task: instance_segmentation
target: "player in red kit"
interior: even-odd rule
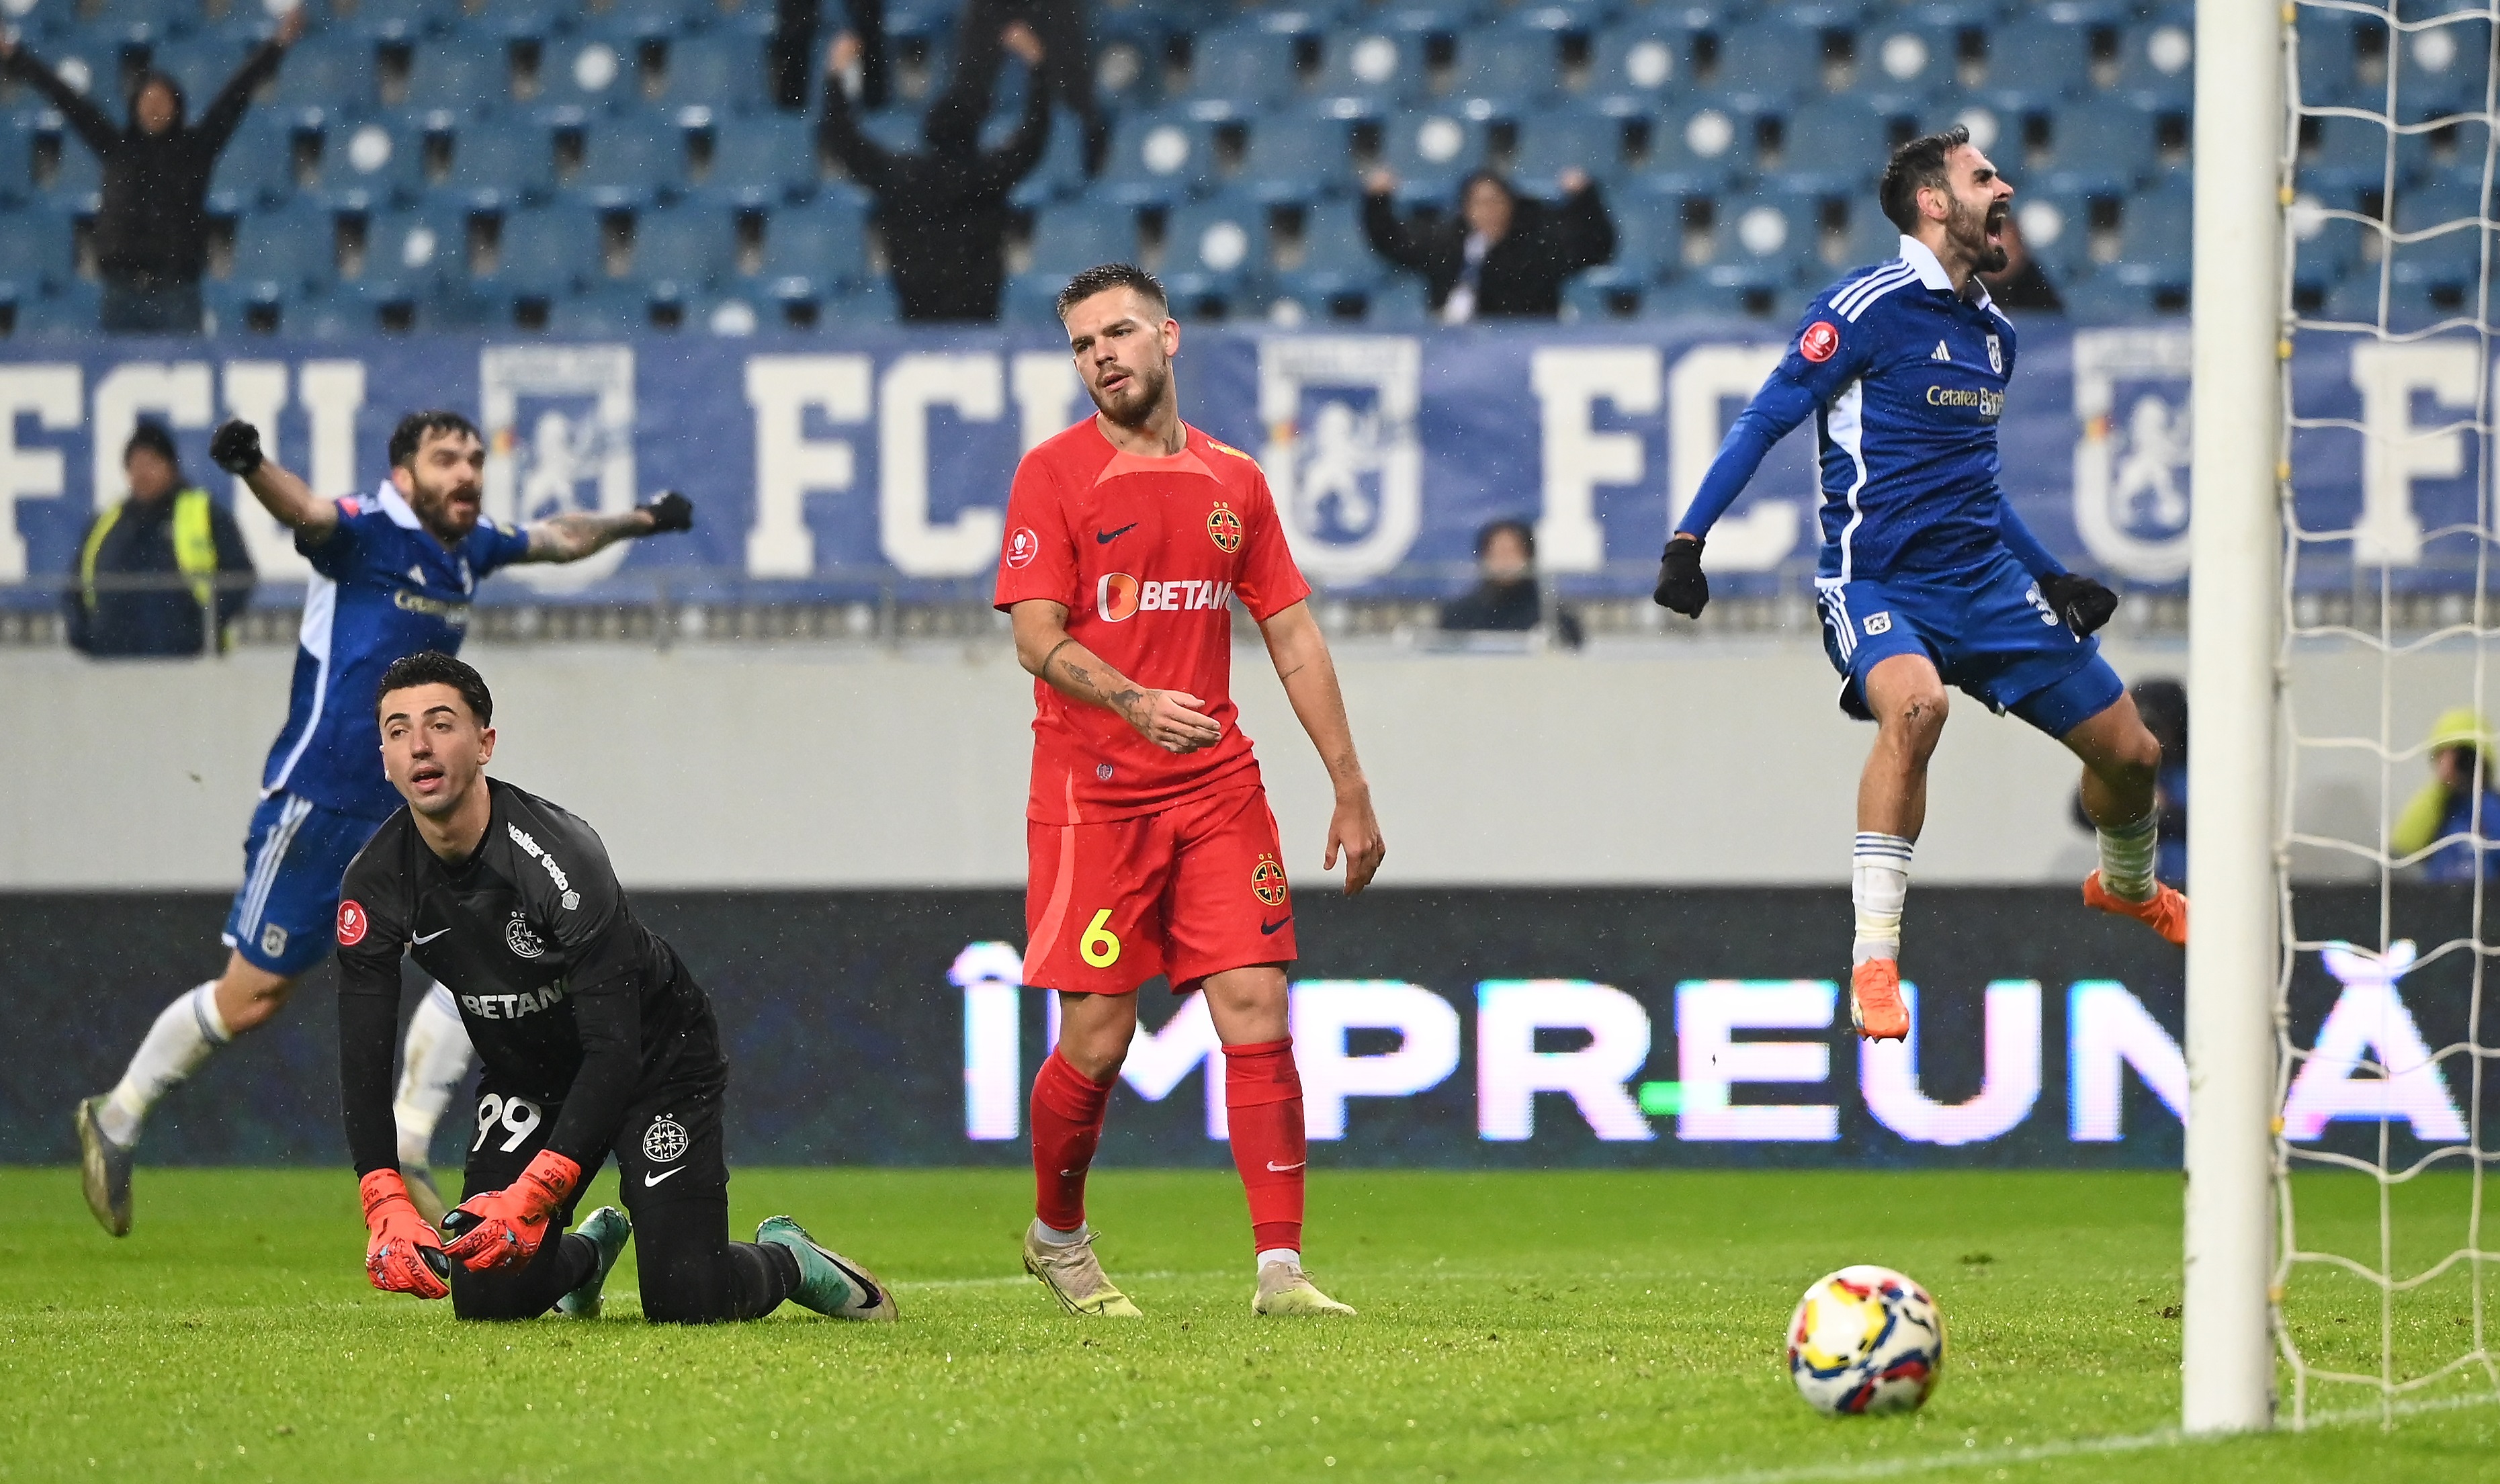
[[[1201,991],[1223,1046],[1230,1139],[1253,1222],[1257,1314],[1352,1314],[1310,1283],[1300,1265],[1305,1152],[1300,1088],[1289,1035],[1287,967],[1298,955],[1277,828],[1229,690],[1234,601],[1257,620],[1284,688],[1335,785],[1323,869],[1345,853],[1347,894],[1365,889],[1386,854],[1330,654],[1257,463],[1180,420],[1170,366],[1180,336],[1159,282],[1123,263],[1078,274],[1057,301],[1073,358],[1099,413],[1035,448],[1020,462],[1010,495],[996,604],[1011,615],[1019,662],[1036,677],[1024,982],[1059,993],[1061,1036],[1035,1081],[1031,1108],[1038,1200],[1024,1263],[1071,1314],[1135,1317],[1139,1311],[1102,1273],[1084,1216],[1084,1185],[1112,1088],[1137,1024],[1135,990],[1161,973],[1178,993]]]

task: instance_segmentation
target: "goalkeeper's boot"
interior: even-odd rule
[[[2174,946],[2185,947],[2188,939],[2188,901],[2185,894],[2168,885],[2156,883],[2154,896],[2140,902],[2121,898],[2104,887],[2098,869],[2089,875],[2083,889],[2085,903],[2097,910],[2134,918],[2147,924]]]
[[[1900,978],[1897,961],[1890,958],[1870,958],[1855,965],[1851,984],[1851,1014],[1854,1028],[1863,1039],[1903,1039],[1909,1032],[1908,1012],[1900,990]]]
[[[593,1270],[583,1282],[558,1300],[555,1306],[559,1313],[578,1319],[598,1319],[603,1309],[602,1289],[633,1231],[627,1213],[614,1206],[603,1206],[593,1211],[576,1226],[574,1233],[590,1240],[598,1251]]]
[[[126,1237],[132,1226],[134,1147],[116,1143],[100,1128],[95,1114],[106,1099],[97,1096],[79,1103],[76,1112],[76,1126],[82,1151],[83,1195],[93,1216],[111,1236]]]
[[[1044,1285],[1069,1314],[1087,1317],[1142,1318],[1137,1306],[1107,1279],[1092,1247],[1097,1234],[1089,1229],[1073,1240],[1063,1243],[1037,1242],[1029,1226],[1024,1239],[1023,1258],[1025,1270]]]
[[[1332,1315],[1353,1316],[1358,1311],[1319,1291],[1299,1267],[1282,1262],[1269,1262],[1260,1267],[1252,1307],[1254,1315],[1267,1316]]]
[[[402,1165],[400,1171],[411,1202],[426,1224],[439,1228],[450,1207],[442,1196],[431,1175],[430,1169],[423,1166]]]
[[[802,1279],[790,1299],[814,1311],[839,1320],[893,1321],[898,1317],[893,1291],[857,1264],[815,1243],[792,1217],[778,1214],[764,1221],[757,1230],[756,1242],[780,1246],[794,1254]]]

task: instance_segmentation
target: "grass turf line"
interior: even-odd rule
[[[2090,1173],[1318,1172],[1310,1253],[1321,1284],[1365,1311],[1346,1323],[1253,1319],[1246,1225],[1230,1172],[1102,1172],[1092,1204],[1107,1265],[1148,1312],[1144,1323],[1073,1322],[1014,1270],[1029,1180],[1015,1171],[740,1171],[733,1184],[735,1231],[781,1209],[896,1282],[905,1322],[896,1327],[839,1326],[789,1308],[763,1323],[691,1331],[645,1327],[625,1297],[603,1322],[456,1326],[444,1306],[378,1294],[365,1285],[353,1184],[341,1171],[142,1170],[135,1235],[116,1243],[93,1229],[69,1170],[0,1171],[0,1479],[127,1477],[483,1480],[795,1479],[1778,1479],[1899,1477],[2244,1480],[2476,1477],[2500,1446],[2500,1407],[2438,1404],[2488,1391],[2479,1374],[2423,1397],[2390,1433],[2349,1415],[2375,1400],[2350,1389],[2318,1399],[2348,1420],[2305,1435],[2202,1442],[2177,1440],[2179,1203],[2176,1175]],[[1952,1350],[1938,1397],[1919,1418],[1826,1422],[1797,1402],[1779,1362],[1780,1330],[1807,1281],[1851,1261],[1883,1261],[1929,1283],[1947,1311]],[[2376,1356],[2376,1296],[2325,1284],[2292,1314],[2308,1344]],[[2365,1186],[2303,1190],[2305,1238],[2374,1252],[2378,1221]],[[2448,1311],[2399,1314],[2399,1351],[2428,1357],[2464,1348]],[[2430,1211],[2462,1206],[2458,1181],[2406,1193]],[[635,1290],[630,1249],[609,1293]]]

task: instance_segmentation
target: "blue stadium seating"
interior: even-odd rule
[[[1549,195],[1556,191],[1558,179],[1565,172],[1576,168],[1604,182],[1619,178],[1624,170],[1624,119],[1580,109],[1559,109],[1528,116],[1519,124],[1518,143],[1509,173],[1514,184],[1530,194]]]
[[[424,135],[418,128],[378,119],[336,121],[324,131],[314,188],[329,204],[342,209],[364,210],[412,196],[424,187]]]
[[[212,209],[222,215],[282,201],[294,191],[294,132],[291,121],[280,114],[264,111],[247,115],[216,161],[209,187]]]
[[[2090,201],[2084,195],[2066,195],[2024,187],[2019,191],[2014,203],[2016,224],[2026,249],[2056,282],[2089,270],[2090,262]]]
[[[1484,123],[1452,113],[1417,111],[1399,115],[1387,122],[1384,133],[1382,163],[1398,177],[1398,197],[1403,204],[1448,203],[1462,178],[1485,164],[1489,135]]]
[[[1253,124],[1244,157],[1234,181],[1236,187],[1265,202],[1298,202],[1345,190],[1352,180],[1351,143],[1347,124],[1334,118],[1274,112],[1262,116]]]
[[[837,198],[776,211],[769,218],[760,277],[776,298],[823,300],[867,278],[863,209],[851,200]]]
[[[1859,39],[1855,85],[1860,91],[1929,92],[1957,84],[1960,27],[1953,23],[1918,17],[1904,16],[1873,25]]]
[[[274,334],[285,329],[291,308],[309,296],[290,292],[287,285],[275,280],[237,279],[226,280],[212,280],[202,284],[203,333],[229,339],[257,334]]]
[[[1200,32],[1192,44],[1190,83],[1184,98],[1194,117],[1226,118],[1254,115],[1265,107],[1293,99],[1299,87],[1295,37],[1247,22]]]
[[[317,288],[337,277],[336,233],[333,214],[315,205],[299,203],[282,209],[257,212],[242,219],[237,228],[233,268],[229,277],[236,281],[263,281],[280,284],[290,296]]]
[[[74,236],[72,220],[67,214],[38,208],[16,210],[0,214],[0,275],[22,289],[53,291],[74,281]]]
[[[2487,12],[2467,15],[2398,37],[2391,62],[2397,75],[2398,94],[2409,113],[2424,117],[2482,110],[2485,93],[2484,76],[2492,43],[2492,30]],[[2422,17],[2413,5],[2399,12],[2408,22]],[[2463,7],[2450,7],[2451,12],[2461,12]]]
[[[1136,253],[1135,222],[1129,214],[1087,203],[1053,207],[1037,214],[1031,246],[1031,271],[1037,275],[1056,276],[1062,280],[1084,268],[1107,261],[1134,260]]]
[[[465,213],[439,206],[375,214],[367,222],[362,267],[356,280],[377,298],[393,295],[423,297],[443,283],[468,278],[468,226]]]
[[[1298,267],[1277,277],[1280,284],[1303,304],[1306,312],[1318,313],[1334,299],[1365,295],[1390,270],[1370,247],[1361,223],[1359,203],[1348,201],[1329,201],[1310,208],[1303,216]]]
[[[700,187],[704,198],[745,208],[770,207],[816,188],[819,173],[813,122],[804,117],[777,115],[715,120],[710,166]]]
[[[15,206],[36,195],[33,168],[34,130],[20,119],[0,117],[0,204]]]
[[[1798,25],[1783,15],[1759,18],[1732,29],[1722,38],[1716,71],[1709,80],[1713,90],[1744,107],[1779,107],[1801,95],[1821,92],[1824,64],[1823,37],[1815,31]]]
[[[1817,207],[1812,198],[1769,193],[1750,194],[1741,199],[1724,202],[1710,233],[1710,255],[1701,272],[1714,286],[1738,291],[1759,287],[1777,288],[1797,278],[1816,279],[1828,276],[1819,254]]]
[[[1200,193],[1214,175],[1214,149],[1205,125],[1167,113],[1123,119],[1114,130],[1103,172],[1091,193],[1098,198],[1121,206],[1167,206]]]
[[[1688,195],[1712,195],[1727,187],[1739,172],[1752,168],[1756,155],[1755,119],[1715,103],[1706,103],[1698,107],[1670,107],[1651,123],[1649,148],[1643,174],[1654,188]]]
[[[550,301],[544,332],[555,339],[600,339],[636,335],[650,326],[649,298],[636,287],[619,284],[602,284],[581,293]]]
[[[537,105],[545,108],[617,109],[638,105],[641,99],[639,38],[624,29],[605,26],[553,39],[547,44],[539,62]]]
[[[1612,265],[1620,273],[1655,280],[1673,274],[1682,267],[1685,199],[1680,195],[1636,188],[1612,194],[1607,200],[1618,240]]]
[[[1425,49],[1421,39],[1375,29],[1338,31],[1330,36],[1324,46],[1322,68],[1310,86],[1311,95],[1327,113],[1338,117],[1371,117],[1384,115],[1424,96],[1428,75]]]
[[[2134,193],[2123,202],[2121,209],[2119,261],[2156,265],[2184,279],[2190,264],[2192,207],[2188,190],[2173,187]]]
[[[2373,106],[2361,96],[2358,56],[2360,38],[2365,30],[2376,33],[2376,41],[2385,43],[2385,23],[2352,13],[2303,6],[2294,16],[2300,102],[2312,107],[2321,105]]]
[[[508,294],[553,297],[604,279],[602,227],[596,214],[568,204],[530,211],[511,212],[502,216],[494,268],[477,278],[480,285]]]
[[[2189,277],[2184,266],[2167,263],[2122,261],[2105,266],[2065,288],[2062,296],[2071,313],[2089,321],[2139,317],[2185,309]]]
[[[1177,293],[1195,297],[1208,293],[1229,298],[1246,280],[1261,277],[1267,265],[1267,210],[1258,201],[1235,195],[1200,202],[1174,210],[1166,223],[1163,278]]]
[[[269,102],[291,108],[316,108],[354,115],[378,104],[377,81],[378,71],[373,48],[347,36],[313,34],[293,47],[281,66]]]
[[[1029,210],[1059,199],[1081,193],[1089,182],[1083,171],[1083,126],[1076,116],[1065,108],[1054,108],[1051,132],[1038,164],[1012,190],[1009,203],[1018,210]],[[1273,115],[1262,118],[1262,127]]]
[[[2189,14],[2167,16],[2129,28],[2122,37],[2117,84],[2119,91],[2141,106],[2177,109],[2187,107],[2192,95],[2193,68],[2193,16]]]
[[[333,27],[351,24],[373,34],[404,39],[437,34],[457,25],[465,18],[461,0],[355,0],[351,16],[315,16],[312,26],[313,35],[327,34]],[[247,0],[230,0],[229,13],[261,9]]]
[[[2115,103],[2070,104],[2056,115],[2048,169],[2034,173],[2040,184],[2050,189],[2075,192],[2114,194],[2130,189],[2154,169],[2155,139],[2152,118],[2142,112]]]
[[[1581,273],[1565,283],[1563,294],[1563,316],[1585,322],[1639,317],[1648,286],[1642,280],[1603,266]]]
[[[1806,104],[1788,116],[1783,135],[1782,163],[1773,176],[1775,182],[1789,189],[1834,192],[1852,191],[1872,183],[1889,153],[1895,120],[1860,97],[1823,98]]]
[[[1471,116],[1513,118],[1547,104],[1557,91],[1559,81],[1559,50],[1551,33],[1498,25],[1469,31],[1458,39],[1453,69],[1446,90],[1447,99]]]
[[[686,172],[687,143],[682,128],[646,113],[629,116],[596,118],[583,132],[583,156],[577,169],[563,184],[563,193],[603,209],[634,208],[673,197],[682,186]]]
[[[553,159],[551,139],[543,129],[516,120],[498,123],[472,122],[453,136],[451,165],[443,188],[477,210],[503,211],[543,198],[552,185]]]
[[[748,33],[719,31],[674,37],[668,44],[660,100],[674,106],[698,106],[741,112],[766,106],[765,53],[762,42]]]
[[[51,177],[41,192],[43,201],[50,207],[82,211],[91,209],[100,189],[101,178],[99,162],[93,152],[65,127],[53,133],[56,163]]]
[[[1427,285],[1413,275],[1399,274],[1375,285],[1366,297],[1365,324],[1377,328],[1402,330],[1418,329],[1434,323]]]
[[[2037,18],[2022,18],[1990,30],[1988,40],[1988,86],[1994,91],[2016,90],[2049,102],[2082,94],[2089,85],[2091,44],[2088,28]]]
[[[100,293],[96,285],[79,280],[35,299],[20,300],[16,305],[13,338],[23,342],[54,344],[92,340],[97,334]]]
[[[489,113],[512,100],[510,65],[503,47],[474,32],[419,44],[412,51],[403,109],[419,115],[443,110],[464,117]]]
[[[1593,105],[1613,114],[1647,115],[1662,102],[1693,87],[1695,79],[1694,31],[1653,23],[1634,23],[1605,32],[1594,41],[1586,95]]]
[[[169,73],[181,83],[192,112],[203,111],[247,58],[249,49],[236,42],[207,36],[164,43],[149,49],[148,65],[153,70]]]
[[[2341,205],[2354,191],[2381,187],[2385,182],[2390,138],[2388,128],[2375,119],[2347,115],[2330,115],[2315,119],[2315,145],[2299,158],[2295,181],[2303,187],[2333,198]]]
[[[1833,268],[1838,271],[1892,260],[1899,255],[1899,229],[1885,216],[1871,192],[1863,192],[1846,201],[1847,224]]]
[[[636,220],[633,262],[636,275],[647,280],[667,280],[689,290],[709,287],[728,277],[736,267],[737,246],[734,221],[727,214],[695,206],[641,214]]]

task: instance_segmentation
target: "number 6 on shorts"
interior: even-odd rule
[[[500,1146],[501,1152],[511,1153],[540,1126],[543,1116],[541,1108],[535,1104],[517,1097],[507,1098],[490,1092],[481,1098],[477,1112],[477,1136],[472,1146],[472,1153],[482,1147],[488,1138],[499,1127],[510,1135]]]
[[[1079,940],[1080,954],[1089,966],[1099,969],[1108,968],[1118,961],[1122,948],[1119,939],[1106,928],[1113,910],[1107,907],[1098,911]]]

